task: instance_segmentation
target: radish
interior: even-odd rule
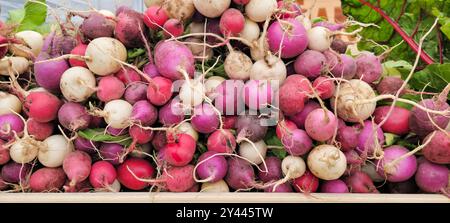
[[[102,143],[99,151],[102,159],[109,162],[114,165],[117,165],[123,162],[123,155],[125,151],[123,150],[125,150],[123,146],[117,143]]]
[[[184,81],[179,90],[179,97],[181,101],[184,105],[188,107],[192,107],[197,106],[201,104],[204,98],[205,90],[203,83],[203,81],[199,78],[197,79]]]
[[[321,145],[316,147],[309,153],[307,162],[309,170],[316,176],[321,179],[326,180],[333,180],[337,179],[343,175],[346,169],[347,162],[344,153],[337,148],[331,145]]]
[[[313,143],[311,139],[305,131],[300,129],[295,129],[285,134],[280,138],[285,150],[291,155],[298,156],[303,155],[307,153],[312,149],[313,145]]]
[[[258,40],[260,33],[260,29],[257,23],[246,17],[245,18],[244,26],[242,30],[238,35],[240,35],[238,36],[246,40],[251,43]]]
[[[147,99],[153,104],[157,106],[160,106],[166,104],[171,98],[173,93],[172,90],[172,82],[170,79],[163,77],[158,76],[158,77],[153,78],[153,81],[154,85],[150,84],[147,90]]]
[[[445,192],[448,188],[449,180],[449,170],[446,166],[432,163],[422,159],[419,163],[415,177],[415,181],[420,189],[426,192],[431,193]]]
[[[264,163],[260,164],[258,174],[258,178],[265,183],[278,180],[282,177],[282,171],[281,167],[282,163],[280,159],[277,157],[273,156],[269,156],[265,158]],[[265,163],[267,167],[267,169],[266,170],[264,164]]]
[[[245,12],[248,17],[252,20],[256,22],[262,22],[270,18],[277,8],[277,2],[274,0],[262,0],[264,1],[258,0],[250,0],[245,6]]]
[[[331,49],[339,53],[343,54],[347,51],[348,45],[344,40],[338,38],[334,38],[331,44]]]
[[[376,101],[372,101],[367,103],[358,103],[358,101],[369,99],[373,99],[375,97],[375,93],[370,85],[360,80],[353,79],[349,81],[340,84],[335,92],[334,96],[331,99],[331,104],[332,108],[337,110],[337,113],[340,118],[347,122],[361,122],[366,119],[370,117],[373,113],[376,107]]]
[[[150,143],[144,143],[146,144],[138,145],[137,145],[135,149],[131,152],[129,153],[130,157],[139,158],[146,158],[147,156],[147,154],[151,154],[153,148],[152,147]],[[154,135],[152,131],[152,140]]]
[[[377,156],[385,140],[383,132],[381,128],[371,122],[371,121],[368,120],[364,122],[364,126],[359,134],[358,139],[358,144],[356,148],[356,151],[364,157],[370,156]]]
[[[422,138],[424,137],[433,131],[438,129],[436,125],[443,129],[450,123],[450,118],[444,115],[435,114],[431,114],[414,106],[411,110],[411,115],[409,119],[409,124],[411,131],[418,135]],[[428,109],[432,109],[438,111],[448,111],[450,108],[449,104],[446,102],[448,93],[448,89],[444,89],[444,90],[439,96],[435,98],[425,99],[419,102],[419,106],[420,105]]]
[[[391,106],[380,106],[375,109],[373,114],[375,123],[379,124],[385,119],[387,119],[381,127],[384,132],[392,133],[398,135],[403,135],[409,133],[409,123],[410,111],[404,108],[399,107],[395,105],[389,117],[386,117],[389,111]]]
[[[39,122],[48,122],[53,120],[57,118],[57,113],[62,103],[56,96],[50,93],[46,92],[31,92],[26,96],[25,101],[23,105],[23,108],[25,112],[29,117],[34,119]]]
[[[374,185],[372,180],[371,179],[367,174],[361,171],[355,171],[349,176],[344,179],[345,182],[351,193],[379,193],[379,192]]]
[[[232,157],[227,160],[228,164],[228,171],[225,180],[229,187],[236,190],[243,189],[248,189],[257,186],[256,182],[255,181],[255,173],[251,165],[248,161],[238,158],[236,158]]]
[[[282,20],[274,22],[270,25],[267,31],[267,36],[270,50],[275,54],[279,52],[282,58],[291,58],[295,57],[299,55],[307,48],[308,44],[308,39],[305,28],[303,26],[298,20],[291,18],[289,19]],[[310,38],[311,40],[314,38]]]
[[[42,143],[26,136],[24,138],[16,140],[12,145],[9,150],[9,157],[14,161],[18,163],[28,163],[32,161],[38,156],[39,150],[43,147]]]
[[[262,80],[248,80],[244,86],[243,91],[243,96],[245,104],[251,109],[256,110],[261,110],[265,108],[270,104],[272,104],[273,98],[274,97],[272,92],[273,92],[272,86],[270,82]]]
[[[91,140],[80,137],[76,137],[74,141],[74,146],[76,150],[78,150],[91,154],[95,153],[97,148],[100,146],[100,143],[95,141],[91,141]]]
[[[91,169],[91,159],[89,155],[86,153],[78,150],[73,152],[68,153],[64,159],[63,164],[63,169],[67,176],[70,181],[69,186],[74,186],[79,182],[86,180],[89,176]]]
[[[212,58],[214,54],[213,49],[205,44],[204,44],[203,40],[200,39],[195,37],[188,37],[190,38],[186,38],[185,42],[190,44],[186,44],[191,51],[193,55],[195,60],[200,62],[204,60],[204,61],[208,61]],[[201,33],[203,33],[203,25],[202,28]],[[191,29],[191,33],[193,33],[192,31]]]
[[[245,109],[245,104],[240,94],[242,91],[244,84],[242,81],[236,80],[226,80],[220,84],[216,89],[216,93],[214,99],[215,100],[214,104],[217,109],[224,115],[236,115],[241,113]]]
[[[196,143],[194,139],[190,135],[184,134],[175,134],[177,135],[172,135],[168,137],[167,143],[164,147],[165,151],[165,159],[170,165],[177,166],[184,166],[191,162],[193,158],[195,151],[196,147]]]
[[[114,20],[108,18],[100,13],[95,12],[91,13],[90,13],[88,17],[84,19],[83,23],[80,26],[80,31],[83,35],[86,38],[91,40],[103,37],[112,37],[114,33],[115,25],[116,25],[114,21]]]
[[[222,116],[223,126],[224,129],[234,129],[235,127],[236,122],[237,120],[237,116]]]
[[[225,72],[230,79],[242,80],[246,80],[250,78],[251,73],[250,73],[253,66],[253,63],[251,59],[245,54],[239,51],[234,50],[229,53],[224,62],[224,66]]]
[[[287,18],[296,18],[296,17],[301,15],[302,14],[302,10],[300,6],[298,3],[291,1],[285,1],[287,2],[281,1],[277,1],[278,8],[279,10],[283,10],[285,12],[279,12],[280,17],[284,19]]]
[[[264,192],[273,193],[288,193],[293,192],[293,190],[290,184],[286,182],[287,183],[280,184],[278,187],[274,188],[274,186],[270,186],[264,189]]]
[[[281,85],[285,81],[287,74],[286,66],[283,61],[274,55],[268,54],[268,55],[254,63],[250,71],[250,79],[259,80],[278,81],[277,84]],[[274,89],[278,89],[278,85],[273,84]]]
[[[220,180],[216,182],[208,182],[202,183],[200,192],[209,192],[213,193],[224,192],[229,192],[229,188],[227,184],[224,180]]]
[[[21,57],[11,56],[13,57],[5,57],[0,60],[0,75],[9,76],[13,74],[16,75],[25,73],[29,68],[30,64],[30,63],[27,58]]]
[[[134,151],[136,144],[144,144],[150,142],[152,139],[154,134],[152,130],[146,130],[138,126],[135,125],[130,127],[129,132],[130,136],[132,139],[133,140],[131,145],[129,146],[128,151]]]
[[[196,141],[198,141],[199,137],[199,136],[198,132],[194,129],[191,123],[187,122],[183,122],[179,124],[176,129],[178,133],[188,134],[189,135]]]
[[[315,176],[309,171],[305,171],[305,173],[300,177],[293,180],[292,185],[295,191],[299,192],[306,193],[316,192],[319,186],[319,179]]]
[[[232,132],[228,129],[218,129],[208,136],[207,142],[206,146],[209,151],[215,151],[219,153],[231,153],[235,150],[236,146],[236,140]]]
[[[40,53],[42,48],[44,44],[44,40],[43,36],[39,33],[35,31],[27,30],[23,31],[22,31],[15,33],[14,37],[23,41],[24,42],[23,46],[22,44],[12,44],[9,49],[12,54],[30,59],[32,56],[36,57]]]
[[[126,160],[121,164],[117,168],[117,178],[120,183],[127,188],[133,190],[141,190],[148,186],[148,183],[142,181],[136,178],[135,175],[139,178],[150,178],[154,176],[155,170],[153,166],[147,161],[143,159],[134,158],[130,158]]]
[[[144,22],[147,27],[153,30],[157,30],[160,26],[163,26],[165,22],[169,19],[165,9],[155,5],[148,7],[144,14],[143,20]]]
[[[251,1],[249,0],[233,0],[233,1],[235,4],[244,5],[249,3]]]
[[[217,87],[225,81],[225,78],[224,78],[220,76],[211,76],[205,81],[204,85],[205,89],[205,93],[210,99],[214,99],[216,92]]]
[[[266,156],[267,151],[267,147],[266,143],[262,140],[258,141],[257,141],[252,144],[248,142],[243,142],[239,144],[239,154],[240,156],[245,158],[249,161],[255,164],[261,164],[264,160]]]
[[[85,107],[77,103],[69,102],[68,102],[61,106],[61,107],[58,112],[58,120],[61,125],[65,128],[71,131],[76,131],[84,129],[88,127],[91,120],[91,116],[87,112]]]
[[[138,82],[134,82],[127,86],[127,87],[124,94],[124,99],[128,102],[133,105],[137,102],[141,100],[146,100],[147,98],[147,93],[148,85],[143,83]]]
[[[155,65],[151,63],[147,63],[142,69],[142,71],[146,74],[151,78],[153,78],[159,76],[160,76],[160,74],[157,69]]]
[[[321,108],[320,104],[314,101],[311,100],[306,103],[301,111],[293,115],[289,116],[290,120],[294,122],[297,126],[299,128],[304,129],[305,120],[310,112],[318,108]]]
[[[194,5],[197,11],[201,13],[203,15],[210,18],[215,18],[221,16],[224,11],[228,9],[230,6],[231,0],[193,0]]]
[[[240,33],[244,28],[245,23],[245,19],[242,13],[238,10],[233,8],[229,8],[224,12],[220,19],[220,29],[223,35],[226,36],[234,36]]]
[[[185,114],[183,109],[183,105],[178,101],[174,99],[175,100],[173,100],[169,102],[161,108],[160,109],[158,114],[159,122],[165,126],[170,126],[176,124],[177,124],[183,121]]]
[[[284,158],[281,164],[282,171],[284,176],[284,178],[276,182],[276,183],[273,187],[273,191],[274,191],[281,185],[292,179],[295,179],[300,177],[304,175],[306,171],[306,166],[304,160],[300,157],[289,155]]]
[[[145,25],[143,19],[143,14],[131,9],[128,9],[118,13],[116,20],[116,24],[114,32],[116,38],[121,42],[127,47],[131,48],[135,47],[139,47],[143,45],[143,41],[142,33],[145,33]]]
[[[99,79],[101,80],[98,83],[97,97],[102,101],[104,102],[108,102],[113,100],[122,98],[123,95],[125,91],[125,85],[117,78],[113,76],[105,76]]]
[[[5,143],[4,141],[0,140],[0,165],[3,165],[9,162],[10,158],[10,153],[7,147],[4,145]]]
[[[201,155],[198,159],[196,168],[196,173],[199,177],[201,182],[216,182],[223,179],[226,175],[228,166],[226,159],[215,151],[207,151]]]
[[[131,119],[134,122],[138,123],[141,125],[150,126],[154,124],[156,122],[158,113],[157,109],[151,104],[146,100],[143,100],[136,102],[133,106],[130,120]]]
[[[449,131],[444,132],[440,131],[435,131],[431,133],[426,137],[425,136],[424,142],[426,142],[432,137],[433,137],[429,143],[424,147],[422,151],[425,158],[430,161],[434,163],[441,164],[450,164],[450,137],[448,137]]]
[[[305,102],[308,98],[312,89],[311,88],[311,84],[307,78],[301,75],[290,75],[286,80],[281,86],[279,90],[279,103],[281,111],[286,115],[293,115],[298,113],[302,111],[304,107]]]
[[[3,114],[5,115],[0,115],[0,139],[9,141],[10,140],[14,139],[16,135],[20,136],[23,132],[25,125],[24,127],[24,123],[22,120],[18,115],[14,114]]]
[[[409,179],[413,176],[416,171],[417,167],[417,163],[416,159],[414,155],[403,158],[409,151],[405,148],[401,146],[393,145],[395,146],[390,146],[384,149],[383,155],[382,159],[378,160],[377,165],[377,171],[379,175],[386,177],[388,181],[393,182],[400,182],[405,181]]]
[[[239,141],[243,139],[241,138],[246,138],[251,141],[256,142],[262,140],[266,134],[268,129],[268,125],[262,125],[263,120],[256,115],[242,114],[238,116],[236,123],[237,140]]]
[[[315,51],[323,52],[327,50],[331,47],[332,39],[332,32],[328,29],[324,27],[318,26],[312,28],[307,30],[307,38],[310,40],[315,40],[313,41],[309,41],[308,44],[308,48],[312,50],[317,50]]]
[[[129,126],[130,124],[130,118],[132,114],[132,105],[125,101],[120,99],[116,100],[113,100],[106,103],[103,109],[102,113],[106,123],[110,126],[114,128],[125,128]]]
[[[168,170],[164,172],[162,176],[162,180],[165,184],[165,187],[168,191],[173,192],[185,192],[192,188],[195,184],[196,183],[193,176],[194,174],[194,166],[192,165],[184,165],[186,166],[178,167],[171,167],[167,169]]]
[[[74,47],[70,53],[72,55],[74,55],[85,56],[86,48],[87,50],[87,45],[82,43],[81,43]],[[69,64],[73,67],[79,66],[82,67],[87,67],[87,65],[85,61],[74,58],[70,58],[69,60]]]
[[[319,108],[310,112],[307,117],[305,121],[305,129],[308,134],[312,139],[323,142],[332,138],[334,134],[337,129],[338,125],[337,119],[331,111]]]
[[[336,77],[341,77],[345,79],[350,80],[356,75],[357,69],[357,65],[355,60],[351,57],[345,54],[341,54],[340,53],[339,58],[334,54],[329,51],[325,51],[324,54],[327,60],[326,63],[327,61],[328,68],[332,74]]]
[[[192,116],[191,123],[194,129],[198,132],[206,134],[211,133],[217,129],[218,129],[219,125],[219,118],[220,118],[214,109],[212,105],[205,103],[204,103],[195,107]]]
[[[321,73],[325,71],[326,59],[324,55],[321,52],[312,50],[307,50],[297,57],[294,63],[294,68],[296,73],[304,76],[312,80],[313,79],[317,78]]]
[[[91,167],[90,173],[89,176],[89,181],[91,185],[95,188],[99,189],[100,188],[106,188],[111,187],[111,185],[115,182],[117,178],[117,174],[116,170],[113,165],[106,161],[96,161]]]
[[[359,133],[360,129],[354,126],[345,126],[338,128],[338,130],[336,135],[336,139],[340,144],[340,149],[345,152],[350,151],[351,151],[357,147],[358,143]]]
[[[327,99],[331,98],[334,94],[335,90],[335,85],[331,79],[325,76],[321,76],[321,77],[316,78],[313,83],[313,87],[321,99]]]
[[[191,77],[193,77],[195,69],[194,62],[194,58],[192,53],[188,47],[178,42],[172,41],[161,41],[156,45],[154,54],[155,62],[159,72],[162,76],[166,77],[172,80],[184,79],[183,73],[187,74]],[[167,58],[171,58],[171,60],[167,60]]]
[[[66,176],[62,168],[49,168],[45,167],[36,171],[32,174],[31,175],[29,182],[30,187],[33,192],[55,192],[60,190],[63,186],[66,180]]]
[[[356,59],[356,63],[357,67],[356,76],[362,80],[368,83],[371,83],[377,80],[381,77],[383,70],[381,63],[379,58],[372,53],[370,52],[362,52]]]
[[[65,99],[69,101],[76,102],[81,102],[85,101],[95,93],[96,89],[96,81],[94,75],[91,71],[86,68],[82,67],[72,67],[65,71],[61,77],[60,84],[60,88],[63,95]]]
[[[122,65],[121,62],[125,61],[127,57],[127,52],[125,46],[119,41],[113,38],[105,37],[101,37],[93,40],[88,44],[85,54],[86,57],[89,58],[86,62],[89,69],[94,73],[100,76],[105,76],[116,72],[120,70]]]
[[[6,92],[1,91],[0,94],[0,115],[9,114],[14,112],[16,113],[20,113],[22,109],[22,103],[16,95],[10,94]]]
[[[325,181],[324,184],[323,182],[320,188],[320,191],[324,193],[349,193],[347,186],[344,181],[338,179],[336,180]]]
[[[367,162],[365,164],[360,167],[360,170],[367,174],[372,180],[374,182],[384,182],[386,181],[386,177],[384,175],[380,175],[378,172],[378,171],[380,167],[373,163]],[[364,162],[365,161],[360,158],[360,163]]]
[[[13,162],[9,162],[2,167],[1,172],[1,176],[2,180],[8,183],[19,184],[21,185],[27,182],[25,182],[28,178],[28,176],[31,171],[31,165],[26,163],[25,164],[21,164]]]
[[[283,119],[283,120],[278,121],[276,128],[276,136],[281,140],[284,138],[282,137],[286,137],[286,134],[291,134],[293,130],[297,129],[297,127],[295,123],[287,119]]]
[[[164,33],[163,33],[166,38],[173,37],[177,37],[182,35],[184,31],[184,26],[183,24],[180,20],[176,19],[170,19],[165,22],[163,27],[164,29]]]
[[[38,159],[40,163],[46,167],[58,167],[62,165],[65,157],[69,153],[74,150],[74,146],[73,146],[72,142],[68,141],[63,135],[52,135],[43,141],[45,146],[40,148],[38,154]]]
[[[185,21],[189,19],[193,16],[195,11],[195,7],[193,3],[193,0],[169,0],[171,1],[167,1],[162,4],[162,8],[164,8],[170,18],[173,18]]]
[[[377,85],[376,89],[379,94],[390,94],[395,95],[404,83],[404,79],[403,81],[400,77],[394,76],[385,76],[387,77],[383,77],[381,80]],[[402,89],[402,90],[399,95],[400,96],[404,95],[406,93],[407,89]]]
[[[121,136],[126,134],[128,129],[129,128],[114,128],[110,126],[107,126],[106,128],[106,132],[111,135],[116,136]]]
[[[115,75],[115,77],[122,81],[125,86],[127,86],[132,83],[135,82],[139,82],[141,81],[141,77],[139,73],[135,70],[131,68],[127,67],[123,68],[121,68]]]

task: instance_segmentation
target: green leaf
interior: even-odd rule
[[[144,49],[140,48],[136,48],[128,50],[127,55],[127,59],[133,59],[144,54],[146,51]]]
[[[410,86],[417,91],[422,91],[426,85],[425,91],[430,92],[440,93],[450,82],[450,62],[445,64],[432,64],[428,66],[424,69],[414,74],[409,82]],[[405,75],[402,75],[402,79],[406,77]],[[450,100],[450,95],[449,98]]]
[[[283,145],[280,140],[276,135],[276,132],[274,128],[270,128],[272,129],[269,129],[267,135],[266,133],[265,141],[268,146],[282,147],[280,148],[272,148],[269,150],[269,154],[272,154],[273,156],[277,156],[278,158],[283,159],[287,156],[287,153]]]
[[[385,141],[385,145],[387,146],[394,145],[396,142],[400,137],[397,135],[390,133],[384,133]]]
[[[31,30],[39,32],[43,34],[49,32],[50,29],[48,25],[44,25],[47,15],[47,7],[44,5],[46,2],[45,0],[35,0],[44,3],[44,4],[40,4],[35,2],[31,2],[27,1],[23,9],[10,10],[7,22],[11,24],[17,24],[18,26],[16,30],[17,31]]]
[[[8,18],[6,22],[10,24],[16,24],[20,23],[25,15],[25,10],[23,9],[13,9],[15,10],[10,10],[8,13]]]
[[[78,131],[78,135],[84,138],[92,141],[116,143],[126,146],[129,146],[131,143],[131,139],[129,135],[113,136],[105,133],[105,129],[99,128],[95,129],[87,129]]]
[[[395,61],[390,60],[383,63],[383,76],[401,76],[402,73],[407,72],[409,73],[412,68],[412,65],[408,62],[403,60]]]

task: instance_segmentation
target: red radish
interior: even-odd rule
[[[338,128],[338,129],[336,137],[337,140],[340,144],[340,149],[345,152],[347,151],[351,151],[357,147],[360,129],[358,127],[354,126],[345,126]]]
[[[84,56],[88,45],[81,43],[71,50],[70,54],[75,55],[77,55]],[[77,58],[71,58],[70,57],[69,62],[72,67],[78,66],[82,67],[86,67],[87,69],[87,63],[86,65],[85,61],[76,59]]]
[[[128,129],[126,128],[115,128],[108,126],[106,128],[106,132],[111,135],[115,136],[119,136],[124,135],[126,134]]]
[[[210,134],[207,141],[207,147],[209,151],[215,151],[219,153],[231,153],[235,150],[236,146],[236,140],[234,136],[230,130],[228,129],[219,129]]]
[[[129,130],[129,134],[132,139],[133,140],[131,144],[128,148],[128,151],[133,151],[137,143],[138,144],[145,144],[151,141],[153,137],[153,131],[151,130],[147,130],[143,129],[138,126],[131,126]]]
[[[424,147],[422,151],[425,158],[430,161],[434,163],[443,164],[450,164],[450,137],[448,137],[449,131],[443,132],[438,130],[429,134],[423,141],[426,142],[431,137],[433,137],[429,143]]]
[[[157,131],[154,137],[153,138],[152,143],[151,143],[154,149],[158,151],[160,151],[167,143],[166,132],[162,131]]]
[[[386,76],[378,83],[376,89],[379,94],[390,94],[395,95],[404,83],[404,79],[403,81],[400,77],[394,76]],[[401,96],[405,94],[406,93],[406,89],[403,89],[399,96]]]
[[[148,85],[144,83],[138,82],[131,82],[127,87],[124,94],[124,99],[128,102],[133,105],[138,101],[143,100],[147,100],[147,93]]]
[[[272,104],[273,96],[274,98],[273,93],[272,94],[273,89],[270,82],[265,80],[251,80],[247,81],[243,89],[243,96],[245,104],[251,109],[255,110],[259,110],[268,107],[268,105]]]
[[[292,186],[287,182],[282,184],[281,184],[277,186],[275,190],[274,191],[274,186],[270,186],[264,189],[264,192],[273,193],[288,193],[293,192]]]
[[[313,147],[313,143],[311,139],[305,131],[300,129],[294,129],[288,133],[284,134],[282,138],[280,138],[285,150],[291,155],[298,156],[303,155],[310,151]]]
[[[433,131],[439,129],[434,125],[438,126],[444,130],[450,121],[450,117],[444,115],[432,114],[422,110],[417,107],[413,107],[411,110],[411,115],[409,120],[409,124],[411,131],[423,138],[424,137]],[[447,102],[448,89],[444,89],[444,91],[436,98],[425,99],[418,103],[423,107],[437,111],[442,111],[449,110],[450,106]]]
[[[169,79],[164,77],[158,76],[152,79],[154,84],[149,84],[147,91],[147,99],[153,104],[157,106],[160,106],[165,104],[169,101],[172,96],[173,92],[172,91],[172,81]]]
[[[195,64],[194,58],[192,53],[188,47],[178,42],[172,41],[160,41],[156,46],[154,55],[155,63],[161,75],[170,79],[173,80],[185,79],[182,72],[186,72],[190,77],[193,77],[195,69],[194,62]],[[167,60],[167,58],[171,58],[171,60]]]
[[[214,99],[215,101],[214,106],[224,115],[237,115],[241,113],[245,108],[245,104],[242,97],[240,97],[244,84],[242,81],[236,80],[230,79],[232,80],[226,80],[221,83],[216,89],[216,95]]]
[[[291,130],[292,131],[298,128],[297,127],[295,123],[289,120],[285,119],[279,121],[276,127],[276,134],[279,139],[281,139],[287,134],[291,134]]]
[[[90,13],[90,14],[83,22],[80,27],[80,31],[84,36],[85,37],[89,39],[95,39],[101,37],[112,37],[114,32],[115,24],[113,20],[108,18],[101,14],[96,12],[92,13]]]
[[[58,112],[58,120],[61,125],[65,128],[71,131],[76,131],[84,129],[88,127],[90,123],[91,119],[91,117],[88,113],[85,107],[77,103],[72,102],[68,102],[61,106],[61,107]]]
[[[260,164],[259,167],[261,170],[258,171],[258,178],[264,182],[276,181],[282,177],[281,161],[278,157],[272,156],[270,156],[265,158],[265,162],[267,167],[267,170],[265,169],[264,164]]]
[[[124,148],[122,145],[115,143],[102,143],[101,147],[100,148],[100,154],[102,159],[107,161],[114,165],[118,165],[118,164],[122,163],[123,160],[121,159],[122,155],[124,152]]]
[[[223,35],[226,36],[234,36],[241,32],[244,29],[245,19],[242,13],[238,10],[233,8],[228,8],[222,15],[220,19],[220,29]]]
[[[383,71],[382,64],[381,66],[380,58],[374,55],[373,53],[369,52],[362,52],[356,59],[357,70],[356,73],[357,77],[368,83],[372,83],[380,78]]]
[[[51,122],[38,122],[34,119],[31,118],[27,120],[27,125],[26,127],[30,136],[32,136],[37,140],[42,141],[52,135],[54,127],[54,124]]]
[[[403,135],[409,133],[409,123],[410,111],[406,109],[399,107],[395,106],[391,112],[389,117],[386,117],[391,107],[392,106],[380,106],[375,109],[374,116],[375,123],[380,124],[384,119],[388,118],[381,127],[383,131],[399,135]]]
[[[309,113],[305,121],[305,129],[309,136],[313,139],[319,141],[325,141],[332,138],[338,126],[337,119],[331,111],[320,108],[316,109]]]
[[[297,20],[292,18],[289,18],[284,20],[276,21],[270,25],[267,31],[267,36],[269,44],[270,49],[274,54],[280,52],[282,58],[291,58],[295,57],[299,55],[307,48],[308,44],[308,39],[306,31],[303,25]]]
[[[240,138],[245,137],[249,139],[250,141],[255,142],[262,140],[265,136],[267,132],[268,128],[268,126],[266,125],[262,125],[263,121],[262,118],[261,118],[256,115],[250,115],[248,111],[247,114],[243,114],[239,115],[236,124],[237,140],[240,140]]]
[[[294,122],[297,126],[299,128],[304,129],[304,127],[305,121],[310,112],[318,108],[321,108],[320,104],[314,101],[311,100],[307,102],[301,112],[296,113],[296,114],[289,116],[290,120]]]
[[[149,76],[150,78],[154,78],[158,76],[160,76],[160,74],[158,70],[157,69],[156,65],[155,65],[152,63],[148,63],[144,66],[143,71],[143,72]]]
[[[216,182],[223,179],[227,175],[228,166],[227,162],[224,156],[220,155],[215,155],[218,153],[214,151],[207,151],[201,155],[198,159],[196,169],[196,173],[203,182]]]
[[[195,130],[201,133],[207,134],[212,132],[216,130],[219,126],[219,116],[210,104],[204,103],[203,104],[196,106],[194,109],[191,122],[192,125]]]
[[[126,87],[127,86],[132,83],[141,81],[141,77],[139,73],[133,69],[128,67],[127,67],[120,69],[115,75],[116,79],[117,78],[124,83]]]
[[[233,1],[235,4],[244,5],[249,3],[251,1],[249,0],[233,0]]]
[[[91,141],[91,140],[80,137],[77,137],[74,141],[74,145],[75,149],[91,154],[96,153],[96,149],[98,149],[100,145],[100,143],[95,141]]]
[[[224,129],[233,129],[235,128],[235,124],[237,120],[237,116],[222,116],[223,126]]]
[[[151,29],[155,30],[159,29],[159,26],[163,26],[164,24],[169,18],[164,8],[155,5],[147,8],[148,9],[144,12],[144,16],[143,20],[146,26]]]
[[[349,193],[347,186],[344,181],[338,179],[336,180],[332,180],[323,182],[320,188],[320,191],[324,193]]]
[[[28,175],[31,171],[31,165],[26,163],[22,164],[17,163],[13,162],[9,162],[2,167],[1,172],[1,177],[5,182],[17,184],[24,184],[26,179]]]
[[[380,149],[382,145],[383,145],[385,140],[384,135],[382,129],[377,126],[377,125],[372,123],[372,121],[368,120],[364,122],[364,126],[361,131],[358,137],[358,146],[355,148],[358,153],[363,155],[363,157],[372,156],[376,150]]]
[[[160,109],[158,114],[159,122],[165,126],[169,126],[180,123],[184,118],[185,114],[183,109],[183,105],[178,101],[174,99],[175,100],[173,100],[169,102],[161,108]]]
[[[26,96],[24,104],[24,111],[29,117],[34,119],[39,122],[47,122],[55,120],[57,116],[58,111],[62,103],[56,96],[50,93],[46,92],[31,92]]]
[[[319,186],[319,179],[313,175],[310,171],[306,171],[301,177],[294,179],[292,183],[293,185],[294,190],[298,192],[307,193],[316,192]]]
[[[302,111],[304,107],[305,102],[311,94],[311,89],[309,80],[305,77],[301,75],[289,75],[279,89],[279,103],[281,111],[283,111],[285,115],[293,115]]]
[[[302,10],[300,6],[295,2],[283,1],[277,1],[278,9],[286,11],[279,14],[281,14],[281,18],[285,19],[288,18],[294,18],[302,14]]]
[[[99,79],[101,80],[98,83],[97,97],[102,101],[104,102],[108,102],[116,99],[120,99],[124,93],[125,91],[125,86],[121,80],[113,76],[106,76]]]
[[[121,165],[117,167],[117,178],[120,183],[127,188],[133,190],[141,190],[148,186],[148,183],[142,181],[136,178],[152,178],[155,172],[154,167],[147,161],[143,159],[135,158],[130,158],[125,160]]]
[[[196,143],[194,139],[190,135],[184,134],[178,134],[176,135],[172,135],[168,137],[168,142],[165,146],[165,159],[170,165],[177,166],[184,166],[191,162],[193,158],[195,151],[196,147]]]
[[[294,63],[294,68],[296,73],[304,76],[310,79],[311,80],[317,78],[325,69],[326,62],[326,58],[321,52],[312,50],[307,50],[298,56]]]
[[[334,82],[327,77],[323,76],[316,78],[313,83],[313,87],[316,91],[321,99],[327,99],[331,98],[334,94],[335,90],[335,87]]]
[[[25,125],[21,118],[21,117],[15,114],[3,114],[5,115],[0,115],[0,139],[9,141],[15,138],[15,135],[19,135],[18,136],[22,135]]]
[[[324,54],[327,60],[327,64],[328,68],[332,74],[336,77],[341,77],[348,80],[352,79],[355,75],[357,71],[357,65],[355,59],[345,54],[340,54],[339,57],[333,53],[327,50]]]
[[[374,185],[372,179],[365,173],[361,171],[355,171],[349,176],[344,179],[344,180],[348,187],[350,192],[353,193],[379,193],[379,192]]]
[[[10,158],[10,153],[7,147],[4,146],[5,142],[2,140],[0,140],[0,165],[3,165],[9,162]]]
[[[131,117],[130,119],[137,123],[141,125],[150,126],[154,124],[156,122],[158,113],[157,109],[151,104],[146,100],[143,100],[136,102],[133,106]]]
[[[146,29],[143,18],[144,18],[143,14],[138,12],[131,9],[129,9],[119,13],[116,19],[116,24],[114,32],[116,38],[122,42],[125,46],[131,48],[135,47],[139,47],[143,45],[143,41],[142,33],[146,33]]]
[[[163,33],[166,38],[173,37],[177,37],[182,35],[184,31],[184,26],[182,22],[177,19],[168,19],[164,24],[163,29],[164,27],[164,31]]]
[[[384,176],[389,182],[401,182],[405,181],[409,179],[413,176],[416,171],[417,167],[417,161],[414,155],[408,156],[405,158],[400,158],[410,151],[402,146],[394,145],[388,147],[383,150],[383,158],[377,161],[377,171],[380,176]]]
[[[420,189],[426,192],[431,193],[435,193],[442,192],[448,189],[449,181],[449,170],[446,166],[432,163],[425,160],[421,160],[417,169],[417,172],[415,176],[415,181]]]
[[[66,181],[65,185],[63,186],[64,190],[64,192],[68,193],[77,192],[90,192],[92,189],[92,184],[91,186],[88,180],[86,180],[84,181],[79,183],[72,187],[68,184],[70,184],[70,181]]]
[[[233,157],[228,159],[228,171],[225,180],[229,187],[236,190],[243,189],[247,189],[256,186],[255,179],[255,173],[253,168],[249,162],[245,160],[238,158]]]
[[[0,191],[7,189],[9,186],[2,178],[0,175]]]
[[[165,185],[166,189],[172,192],[185,192],[192,188],[195,184],[196,183],[193,177],[194,171],[194,166],[192,165],[184,165],[186,166],[178,167],[169,167],[163,174],[162,179],[165,183]]]
[[[117,173],[116,170],[113,165],[106,161],[97,161],[92,165],[89,177],[89,181],[91,185],[95,188],[103,188],[108,187],[108,186],[113,184],[117,177]]]
[[[70,181],[69,187],[70,186],[74,186],[79,182],[81,182],[87,179],[90,173],[91,169],[91,162],[92,162],[90,157],[87,153],[80,151],[73,151],[75,152],[68,153],[64,159],[63,165],[63,169],[67,176]]]
[[[30,187],[33,192],[56,192],[60,190],[63,186],[64,185],[66,180],[66,176],[64,170],[61,168],[49,168],[45,167],[36,171],[31,175],[29,183]]]

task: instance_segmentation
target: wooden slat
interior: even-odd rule
[[[280,203],[450,203],[450,199],[442,195],[408,194],[318,194],[305,195],[298,193],[289,193],[285,194],[277,193],[184,193],[166,193],[162,192],[158,193],[126,192],[120,193],[26,193],[0,193],[0,202],[7,203],[45,203],[49,202],[64,203],[112,203],[116,202],[125,203],[205,203],[209,202],[232,203],[239,203],[243,202],[254,203],[269,203],[273,202]]]

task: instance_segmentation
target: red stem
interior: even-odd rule
[[[394,29],[413,50],[417,53],[418,53],[419,48],[417,43],[400,27],[398,23],[392,20],[384,11],[368,2],[364,0],[359,0],[361,3],[369,7],[375,11],[383,17]],[[422,48],[421,51],[420,57],[425,63],[429,64],[433,64],[435,62],[434,61]]]
[[[396,20],[397,23],[404,14],[405,13],[407,0],[403,0],[403,2],[400,14],[399,15]]]
[[[414,37],[417,33],[422,20],[422,15],[423,14],[419,13],[419,17],[415,27],[411,35],[410,36],[411,38],[415,38]]]
[[[443,63],[443,41],[441,32],[438,31],[437,33],[438,39],[438,43],[439,57],[439,61],[442,65]],[[438,30],[440,29],[440,25],[438,24],[437,28]]]

